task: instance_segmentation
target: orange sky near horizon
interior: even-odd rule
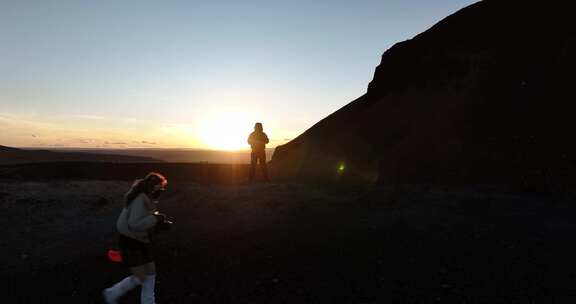
[[[115,149],[138,148],[186,148],[233,151],[249,149],[246,139],[253,128],[254,122],[261,121],[264,125],[265,131],[270,137],[269,149],[287,142],[299,134],[282,131],[273,123],[267,124],[265,119],[258,120],[257,114],[240,111],[224,111],[218,112],[211,112],[194,123],[173,123],[154,120],[121,119],[92,116],[66,116],[44,119],[40,118],[26,119],[11,117],[0,113],[0,145],[24,148],[96,148]]]

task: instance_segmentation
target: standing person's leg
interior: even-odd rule
[[[269,181],[268,174],[266,159],[266,155],[265,151],[264,151],[260,153],[259,158],[261,168],[263,175],[265,181]]]
[[[251,152],[251,161],[249,175],[249,180],[252,181],[254,180],[255,169],[256,165],[258,158],[257,160],[257,155],[255,152]]]

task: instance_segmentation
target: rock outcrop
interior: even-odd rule
[[[566,4],[562,2],[548,2],[485,0],[458,11],[412,39],[398,43],[384,53],[365,94],[319,122],[292,141],[277,148],[271,162],[272,172],[277,178],[324,181],[375,182],[385,184],[498,184],[531,187],[549,187],[555,185],[574,185],[576,180],[576,145],[569,131],[574,129],[573,84],[575,69],[576,40],[575,23]]]

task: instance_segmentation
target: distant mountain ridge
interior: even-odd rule
[[[5,152],[12,151],[20,151],[20,149],[9,147],[1,145],[0,146],[0,152],[2,152],[7,151]]]
[[[448,17],[412,39],[398,43],[384,53],[365,94],[319,122],[292,141],[276,149],[271,164],[276,178],[325,181],[356,181],[386,184],[433,183],[438,184],[516,184],[522,186],[576,185],[576,143],[567,137],[567,131],[574,129],[573,105],[576,44],[575,23],[567,2],[546,2],[486,0],[469,6]]]
[[[149,157],[121,155],[107,154],[102,154],[79,152],[58,152],[43,150],[35,150],[21,149],[3,146],[0,145],[0,165],[28,163],[51,162],[161,162],[161,160]]]
[[[69,148],[63,148],[59,149],[54,149],[51,151],[64,152],[83,152],[97,154],[109,154],[134,156],[149,157],[167,162],[178,163],[201,163],[224,164],[241,164],[250,162],[250,150],[230,151],[211,150],[201,149],[167,148],[139,148],[117,149],[91,149]],[[266,153],[269,160],[273,152],[274,148],[266,149]]]

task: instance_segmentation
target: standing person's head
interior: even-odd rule
[[[159,173],[151,172],[146,175],[143,179],[139,179],[135,181],[130,189],[125,196],[125,202],[128,206],[140,193],[144,193],[149,197],[153,199],[158,198],[163,191],[165,191],[168,181],[164,176]]]
[[[254,130],[258,132],[263,132],[263,127],[262,123],[258,122],[257,122],[254,127]]]

